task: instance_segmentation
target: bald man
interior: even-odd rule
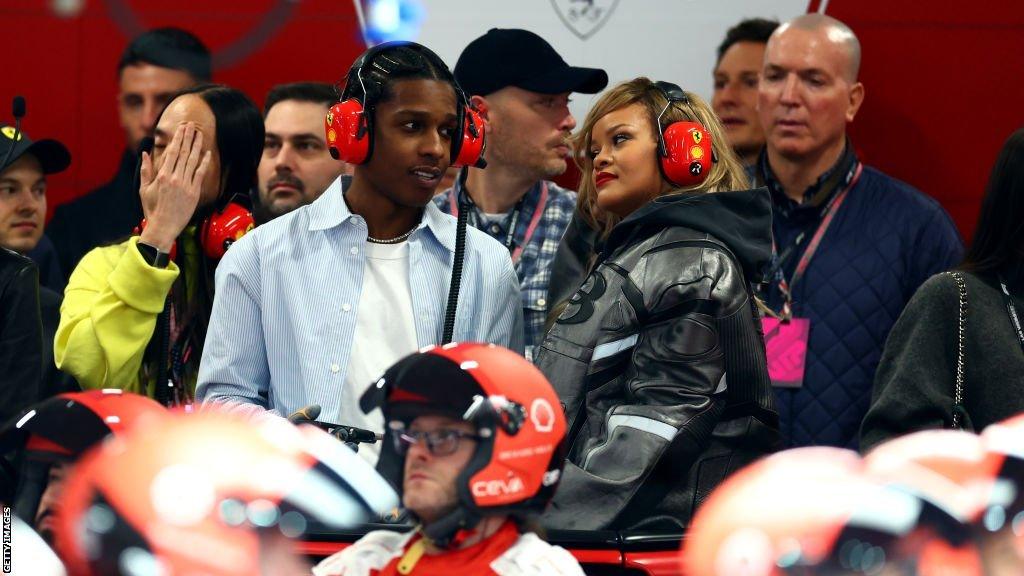
[[[927,278],[958,263],[963,245],[951,219],[936,201],[908,185],[860,163],[845,128],[853,122],[865,97],[865,87],[858,79],[861,56],[860,42],[850,28],[834,18],[809,13],[781,25],[768,40],[758,93],[759,114],[767,145],[757,162],[756,178],[772,192],[776,251],[763,297],[771,310],[763,322],[783,434],[790,446],[825,444],[856,449],[859,427],[870,402],[873,378],[888,332],[913,293]]]

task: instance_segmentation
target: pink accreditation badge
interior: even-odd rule
[[[773,387],[800,388],[804,379],[810,323],[807,318],[793,318],[787,323],[771,317],[763,317],[762,325],[766,347],[769,373]]]

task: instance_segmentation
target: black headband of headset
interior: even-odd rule
[[[343,101],[353,96],[356,85],[362,92],[360,100],[365,108],[370,109],[380,95],[375,93],[371,96],[363,81],[361,72],[375,57],[384,52],[401,47],[406,47],[422,54],[436,66],[445,72],[446,79],[454,88],[460,104],[468,106],[467,98],[455,79],[453,74],[443,60],[432,50],[418,43],[406,41],[394,41],[383,43],[370,47],[354,62],[346,76],[346,81],[344,89],[340,91],[340,100]]]
[[[671,102],[680,102],[689,105],[689,100],[682,88],[676,84],[665,81],[657,81],[653,83],[655,87],[659,89],[665,97],[665,98]]]

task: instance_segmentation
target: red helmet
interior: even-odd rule
[[[166,409],[149,398],[115,389],[65,393],[49,398],[22,412],[18,417],[11,419],[0,433],[0,454],[24,450],[25,463],[3,489],[3,493],[13,497],[15,512],[25,518],[34,518],[42,495],[47,483],[48,470],[53,462],[70,462],[76,460],[87,450],[111,434],[119,434],[145,420],[167,415]]]
[[[897,571],[887,573],[908,574],[921,569],[920,559],[951,558],[958,549],[949,545],[933,523],[936,510],[910,493],[891,489],[866,477],[858,454],[847,450],[820,447],[789,450],[758,461],[734,475],[716,489],[697,513],[684,544],[682,555],[683,574],[770,576],[788,574],[880,574],[884,566]],[[942,516],[937,525],[944,529],[951,520]]]
[[[988,533],[1001,532],[1009,537],[1001,540],[994,538],[983,539],[982,544],[987,557],[1004,564],[1016,562],[1016,572],[1024,571],[1024,415],[1019,415],[987,427],[981,436],[988,451],[1005,458],[999,471],[998,484],[1003,491],[1014,493],[1009,504],[1002,509],[990,509],[981,522]],[[1012,540],[1013,546],[1006,546],[1007,539]]]
[[[1000,475],[1022,483],[1022,492],[1024,492],[1024,413],[1006,420],[991,425],[984,430],[982,436],[987,450],[994,453],[1003,455],[1007,458]],[[1020,494],[1021,506],[1024,509],[1024,494]]]
[[[405,457],[395,446],[396,432],[423,413],[441,413],[473,423],[482,438],[465,469],[456,480],[459,508],[447,518],[433,524],[429,536],[436,542],[449,542],[459,528],[472,528],[483,516],[506,514],[522,517],[543,512],[557,488],[565,458],[566,421],[556,393],[542,373],[520,355],[499,346],[473,343],[454,343],[438,347],[430,347],[406,357],[388,369],[382,378],[364,394],[360,404],[366,413],[381,406],[386,424],[378,470],[401,492]]]
[[[907,490],[913,491],[949,511],[971,527],[974,542],[991,573],[1021,573],[1024,569],[1024,540],[1021,527],[1024,523],[1024,498],[1021,494],[1021,482],[1024,477],[1023,445],[1024,429],[1019,421],[1010,420],[987,428],[983,437],[963,431],[945,430],[931,430],[914,433],[881,444],[866,456],[867,466],[873,475]]]
[[[374,513],[392,508],[398,503],[393,492],[372,468],[338,441],[315,427],[295,427],[284,421],[269,421],[257,426],[220,413],[178,414],[108,441],[84,456],[65,485],[64,504],[57,518],[57,545],[72,575],[125,575],[142,565],[159,574],[247,575],[260,573],[261,543],[267,537],[296,537],[313,520],[337,529],[364,522]]]
[[[134,426],[141,420],[166,414],[167,410],[150,398],[116,389],[105,389],[82,392],[65,393],[47,399],[24,411],[20,416],[11,420],[0,434],[0,451],[5,452],[23,445],[29,458],[52,461],[74,460],[109,434],[119,434]]]
[[[1007,457],[989,450],[982,438],[972,433],[955,430],[927,430],[895,438],[879,445],[865,456],[866,471],[879,480],[914,492],[943,508],[965,523],[978,522],[990,506],[1007,507],[1015,494],[1000,488],[996,481]]]

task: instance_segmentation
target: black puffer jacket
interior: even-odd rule
[[[766,364],[764,342],[747,280],[758,280],[771,252],[771,203],[766,188],[751,191],[663,196],[629,216],[613,230],[591,272],[552,327],[538,353],[536,363],[553,384],[563,402],[569,422],[570,454],[559,490],[545,520],[547,527],[566,529],[644,529],[677,530],[686,526],[699,503],[730,473],[779,446],[778,426]]]

